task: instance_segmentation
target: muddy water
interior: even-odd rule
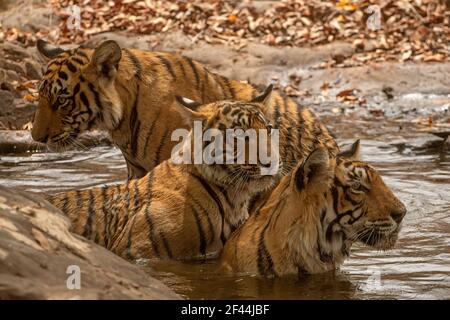
[[[273,279],[262,279],[250,276],[224,276],[215,272],[217,266],[215,261],[190,263],[170,262],[140,262],[149,273],[164,282],[184,297],[199,299],[249,299],[253,298],[270,299],[370,299],[374,298],[401,299],[422,298],[450,299],[450,153],[443,150],[441,141],[426,134],[404,134],[398,125],[391,125],[383,129],[383,135],[373,135],[365,122],[333,123],[344,128],[342,138],[353,136],[352,129],[370,135],[374,141],[363,136],[363,158],[380,170],[386,182],[406,205],[408,210],[396,249],[386,252],[379,252],[363,246],[355,246],[350,258],[338,272],[301,278]],[[38,192],[49,192],[117,182],[125,179],[125,165],[119,152],[111,147],[98,147],[85,152],[68,152],[61,154],[47,153],[0,155],[0,184]],[[351,141],[345,139],[340,141],[345,144]]]

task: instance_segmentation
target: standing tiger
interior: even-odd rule
[[[256,194],[274,186],[276,175],[262,175],[260,170],[266,166],[257,159],[256,163],[251,162],[247,152],[254,141],[237,136],[236,140],[240,139],[246,151],[243,163],[225,164],[175,164],[170,160],[164,161],[141,179],[134,179],[123,185],[99,187],[85,190],[65,192],[50,196],[48,200],[67,215],[72,222],[73,231],[102,245],[126,259],[150,258],[191,259],[204,258],[218,253],[233,230],[248,218],[247,203]],[[184,103],[182,99],[175,105],[181,116],[189,125],[195,120],[202,122],[202,129],[204,133],[215,129],[216,134],[229,134],[229,129],[254,130],[259,133],[261,129],[272,131],[272,125],[265,117],[262,110],[270,95],[270,91],[266,91],[266,95],[255,99],[263,102],[234,102],[228,101],[212,103],[204,106]],[[195,140],[192,133],[186,141],[190,143]],[[222,139],[224,151],[228,141]],[[232,149],[235,157],[239,154],[236,149]],[[270,137],[266,143],[270,145],[272,139]]]
[[[341,265],[348,256],[352,244],[358,241],[378,249],[386,250],[392,248],[395,244],[406,209],[403,204],[384,183],[379,174],[374,168],[359,159],[359,140],[348,151],[340,154],[336,158],[330,157],[324,148],[316,149],[288,175],[284,176],[262,208],[250,216],[243,226],[234,232],[224,247],[221,259],[223,269],[232,272],[251,273],[271,277],[302,273],[318,273],[333,270]]]
[[[48,60],[47,68],[39,85],[39,103],[33,123],[32,136],[34,140],[46,143],[52,148],[57,149],[71,145],[80,133],[95,126],[108,131],[112,140],[121,150],[126,160],[129,178],[141,178],[162,161],[170,157],[172,148],[175,144],[171,139],[171,134],[175,129],[187,127],[177,112],[174,111],[174,96],[179,95],[203,103],[229,99],[244,101],[250,101],[258,95],[257,89],[248,84],[226,78],[211,72],[199,63],[181,55],[145,51],[134,49],[121,49],[115,41],[105,41],[94,49],[81,47],[67,51],[39,40],[36,46],[41,55]],[[283,161],[284,169],[283,173],[287,173],[298,161],[318,146],[326,146],[333,155],[337,153],[337,144],[325,126],[321,124],[309,109],[298,106],[292,99],[282,97],[278,92],[273,92],[271,101],[264,112],[268,118],[280,132],[280,157]]]

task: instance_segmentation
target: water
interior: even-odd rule
[[[450,152],[443,150],[441,140],[420,131],[404,131],[398,123],[392,124],[361,121],[357,123],[350,119],[338,121],[333,117],[333,126],[339,135],[343,144],[350,143],[356,130],[362,139],[363,157],[379,170],[387,183],[404,203],[408,209],[396,249],[384,253],[361,246],[354,246],[351,256],[339,272],[308,276],[303,278],[265,279],[249,276],[225,276],[216,272],[217,261],[186,263],[170,261],[148,263],[142,267],[151,275],[161,280],[185,298],[200,299],[410,299],[450,299]],[[38,192],[50,192],[123,181],[126,177],[126,168],[119,151],[111,147],[96,147],[86,152],[46,153],[0,155],[0,184]]]

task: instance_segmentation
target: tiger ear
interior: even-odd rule
[[[298,191],[301,191],[307,188],[323,186],[327,186],[331,178],[331,174],[332,170],[329,155],[327,149],[323,147],[320,147],[311,152],[307,157],[302,163],[298,165],[293,176],[293,183]]]
[[[66,51],[65,50],[59,47],[53,45],[41,39],[38,39],[36,45],[39,55],[47,62],[62,53]]]
[[[189,125],[192,129],[194,121],[198,120],[202,121],[206,119],[204,115],[197,111],[201,103],[196,102],[187,98],[179,96],[175,96],[175,102],[174,104],[177,111],[181,116],[187,125]]]
[[[271,83],[262,93],[251,100],[251,102],[258,103],[262,103],[264,106],[269,107],[271,104],[272,96],[273,86]]]
[[[116,41],[110,40],[102,42],[99,46],[98,45],[95,49],[91,60],[91,64],[100,75],[110,79],[114,77],[118,69],[120,60],[122,56],[122,52],[120,47]]]
[[[360,160],[360,149],[361,151],[360,143],[360,139],[358,139],[351,145],[349,149],[343,151],[338,154],[338,157],[345,158],[351,160]]]

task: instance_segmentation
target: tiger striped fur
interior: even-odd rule
[[[199,63],[181,55],[157,52],[150,52],[134,49],[121,49],[115,41],[105,41],[94,49],[81,47],[66,51],[39,40],[37,46],[38,50],[49,62],[39,87],[39,103],[33,123],[32,136],[36,141],[44,142],[57,150],[73,144],[79,133],[97,126],[108,131],[112,140],[121,150],[126,160],[129,179],[142,177],[162,161],[170,157],[172,148],[176,144],[170,139],[172,130],[188,127],[174,110],[174,96],[179,95],[203,103],[229,99],[244,101],[250,101],[258,95],[258,91],[251,85],[223,77],[210,71]],[[292,99],[281,96],[278,92],[273,92],[271,102],[264,111],[267,117],[280,132],[280,156],[283,161],[283,173],[287,173],[297,162],[318,146],[325,146],[333,155],[338,152],[337,144],[326,128],[314,115],[310,109],[298,106]]]
[[[164,161],[141,179],[134,179],[123,185],[101,187],[60,193],[48,197],[49,201],[67,215],[72,222],[73,231],[102,245],[126,259],[151,258],[190,259],[204,258],[218,254],[231,232],[243,222],[248,216],[247,208],[248,202],[255,194],[272,187],[276,180],[275,176],[264,176],[260,175],[261,163],[253,164],[246,159],[244,164],[223,165],[219,164],[175,164],[168,160]],[[177,108],[185,121],[190,124],[194,119],[203,121],[203,131],[214,128],[224,132],[228,129],[239,128],[245,130],[251,128],[258,130],[271,128],[271,123],[263,116],[262,109],[267,99],[261,97],[262,102],[253,103],[233,102],[228,101],[212,103],[205,106],[188,106],[177,103]],[[271,94],[268,90],[265,97]],[[246,140],[247,148],[250,142]]]
[[[359,140],[347,152],[340,154],[337,158],[329,157],[328,152],[323,148],[316,149],[288,175],[286,175],[272,192],[264,207],[250,216],[243,226],[234,232],[224,247],[221,258],[223,270],[230,272],[249,273],[269,277],[308,273],[319,273],[333,270],[341,265],[348,256],[353,243],[358,242],[383,250],[392,248],[395,244],[406,209],[403,204],[384,183],[379,174],[373,167],[359,159]]]

